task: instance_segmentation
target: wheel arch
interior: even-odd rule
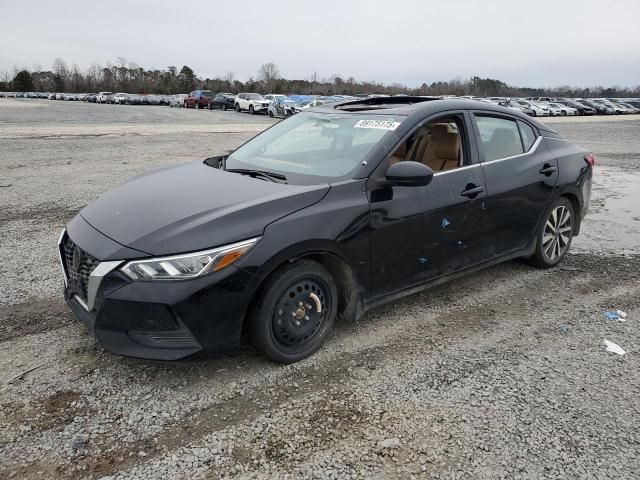
[[[326,268],[335,280],[338,293],[338,319],[342,321],[353,321],[364,313],[364,304],[361,294],[362,290],[359,282],[351,266],[334,248],[316,247],[291,251],[281,252],[277,254],[270,260],[260,276],[259,284],[253,293],[242,321],[241,333],[243,338],[249,338],[250,316],[264,290],[265,285],[271,276],[285,266],[303,259],[314,261]]]
[[[582,205],[581,196],[579,192],[572,189],[565,189],[559,193],[558,197],[562,197],[566,198],[571,202],[574,212],[575,219],[575,223],[574,236],[578,235],[580,231],[582,219]]]

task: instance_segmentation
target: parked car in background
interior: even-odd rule
[[[591,99],[578,99],[579,102],[588,106],[596,110],[597,114],[602,114],[611,115],[616,113],[614,108],[596,102]]]
[[[294,114],[295,112],[294,108],[296,104],[285,96],[283,96],[275,99],[269,104],[268,109],[268,113],[270,117],[279,117],[284,118]]]
[[[210,110],[215,109],[220,109],[224,111],[230,109],[234,109],[235,105],[235,101],[236,95],[229,93],[218,93],[213,98],[209,100],[208,107]]]
[[[87,103],[96,103],[97,101],[97,94],[95,93],[89,93],[91,94],[87,94],[83,101]]]
[[[189,96],[187,95],[189,94],[176,94],[169,97],[169,103],[168,103],[171,108],[180,108],[184,107],[184,99]]]
[[[568,116],[574,116],[578,115],[578,110],[574,108],[560,103],[551,102],[547,105],[554,111],[553,115]]]
[[[270,101],[268,102],[272,102],[276,100],[277,99],[286,99],[287,97],[286,95],[280,94],[266,94],[268,95],[264,95],[264,99]]]
[[[199,109],[208,108],[209,100],[214,97],[210,90],[193,90],[188,96],[184,98],[184,107],[188,108],[192,108]]]
[[[270,102],[261,95],[257,93],[241,93],[237,95],[234,103],[234,107],[237,112],[246,111],[252,114],[259,113],[267,113],[267,109]]]
[[[530,116],[535,116],[533,111],[530,107],[521,104],[514,100],[511,100],[499,103],[499,105],[518,111]],[[490,102],[493,103],[495,102]]]
[[[96,96],[96,103],[112,103],[109,101],[113,99],[113,94],[112,92],[102,91],[104,92],[99,92]]]
[[[548,108],[546,109],[540,105],[533,101],[518,99],[516,99],[515,102],[530,109],[532,112],[531,116],[549,116],[549,112]]]
[[[121,92],[113,95],[113,96],[110,103],[117,104],[126,104],[126,103],[128,99],[128,94],[126,93]]]
[[[558,100],[555,102],[575,109],[578,115],[594,115],[597,113],[595,109],[587,105],[571,99],[564,100]]]

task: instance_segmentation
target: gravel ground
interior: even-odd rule
[[[510,478],[640,478],[640,330],[640,199],[638,195],[640,122],[636,119],[553,120],[553,127],[571,140],[593,149],[598,158],[592,211],[563,266],[542,272],[516,260],[379,308],[355,323],[340,324],[319,353],[293,366],[276,366],[250,350],[223,357],[202,355],[183,361],[163,364],[108,355],[67,310],[60,295],[61,281],[54,248],[60,229],[85,203],[128,177],[154,167],[203,158],[235,147],[272,122],[267,118],[242,114],[149,107],[110,106],[28,100],[0,100],[0,275],[0,478],[183,478]],[[628,312],[627,322],[605,321],[602,311],[616,307]],[[605,338],[627,351],[624,357],[605,351]]]

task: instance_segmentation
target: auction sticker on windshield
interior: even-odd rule
[[[354,126],[354,128],[365,128],[376,129],[395,130],[400,124],[400,122],[389,121],[385,120],[359,120]]]

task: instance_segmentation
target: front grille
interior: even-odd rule
[[[98,260],[82,250],[67,236],[61,244],[61,254],[67,279],[68,287],[69,291],[78,295],[86,302],[89,277],[100,262]],[[76,256],[75,262],[74,255]]]

